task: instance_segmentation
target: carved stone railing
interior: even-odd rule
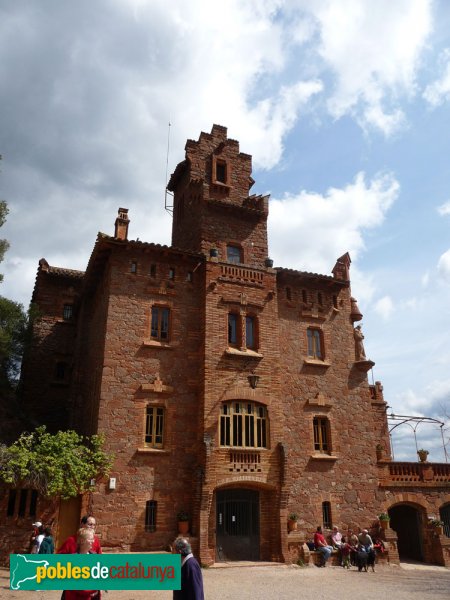
[[[248,473],[262,472],[261,457],[260,451],[242,451],[230,450],[229,455],[229,470],[233,472]]]
[[[382,486],[422,486],[433,487],[450,486],[450,464],[446,463],[422,463],[387,461],[381,461],[378,463],[379,473],[379,484]]]
[[[221,265],[221,278],[228,280],[237,281],[241,281],[247,283],[252,283],[261,285],[263,284],[264,274],[262,271],[251,269],[234,265]]]

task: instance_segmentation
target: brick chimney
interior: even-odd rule
[[[118,216],[115,222],[115,230],[114,237],[121,240],[128,240],[128,225],[129,227],[128,208],[118,208]]]

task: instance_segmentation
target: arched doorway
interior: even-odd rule
[[[423,527],[421,511],[411,505],[403,504],[399,504],[389,509],[388,511],[390,518],[390,527],[397,533],[398,543],[398,551],[400,559],[410,559],[419,561],[423,561],[423,550],[422,529]]]
[[[259,509],[259,491],[247,489],[226,489],[217,491],[216,502],[216,557],[218,561],[235,560],[259,560],[259,535],[260,529],[259,524],[260,520]]]

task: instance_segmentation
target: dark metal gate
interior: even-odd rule
[[[396,505],[388,510],[390,518],[390,527],[397,533],[398,541],[398,551],[400,559],[411,559],[419,561],[423,561],[422,520],[422,514],[414,507],[407,505]]]
[[[440,518],[443,522],[444,524],[443,528],[444,534],[448,537],[450,537],[450,503],[440,508]]]
[[[259,560],[259,492],[246,489],[217,490],[216,519],[216,557],[218,561],[224,561]]]

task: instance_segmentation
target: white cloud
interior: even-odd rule
[[[398,104],[399,94],[414,95],[416,87],[416,77],[420,56],[431,29],[431,0],[402,0],[393,3],[389,0],[381,0],[369,4],[363,0],[343,0],[339,2],[327,1],[309,4],[320,24],[321,36],[320,56],[336,75],[335,89],[328,103],[329,109],[336,119],[350,113],[357,118],[363,127],[376,127],[388,136],[404,123],[404,115]]]
[[[437,267],[438,273],[441,279],[446,282],[450,283],[450,249],[441,255],[438,261]]]
[[[443,63],[443,72],[440,78],[427,86],[423,94],[423,96],[428,103],[434,108],[442,104],[450,99],[450,49],[446,49],[441,55],[440,62]]]
[[[364,248],[363,231],[380,225],[399,192],[399,184],[392,174],[379,174],[367,183],[363,173],[358,173],[353,182],[341,189],[331,188],[323,195],[302,190],[296,195],[287,195],[281,199],[273,199],[270,205],[269,232],[273,257],[278,265],[288,265],[294,268],[312,270],[328,274],[333,267],[337,258],[349,250],[352,260],[356,260]]]
[[[384,296],[375,303],[374,310],[385,320],[389,319],[394,309],[394,305],[392,300],[390,296]]]
[[[450,200],[445,203],[441,205],[437,208],[437,210],[441,216],[450,215]]]

